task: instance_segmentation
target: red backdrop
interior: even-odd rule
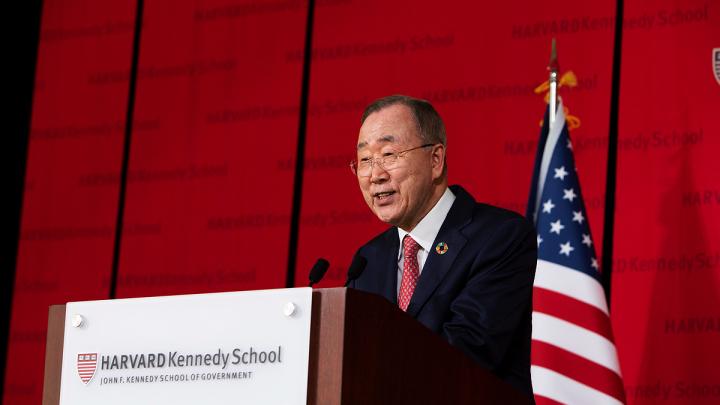
[[[448,157],[450,182],[464,185],[478,199],[524,213],[544,97],[532,91],[545,80],[550,38],[558,39],[562,72],[574,72],[576,83],[567,76],[560,94],[578,126],[570,131],[595,242],[601,243],[616,2],[499,3],[489,7],[470,1],[439,6],[433,1],[397,2],[328,0],[316,2],[296,285],[305,285],[309,268],[319,255],[333,263],[321,286],[341,285],[351,256],[357,247],[385,228],[367,209],[346,163],[353,157],[361,110],[373,98],[399,92],[429,99],[444,117],[448,131]],[[305,1],[156,1],[145,2],[117,296],[125,297],[281,287],[285,286],[306,15]],[[720,401],[720,344],[720,236],[719,127],[720,87],[711,74],[711,49],[720,46],[720,6],[713,1],[635,1],[625,7],[620,88],[620,120],[612,316],[629,403],[692,403]],[[46,1],[44,6],[4,401],[7,405],[40,403],[47,305],[69,301],[108,298],[134,20],[134,2]]]
[[[637,403],[718,403],[720,399],[720,247],[720,138],[720,83],[713,77],[711,65],[712,48],[720,47],[720,3],[704,1],[640,1],[628,3],[625,12],[628,22],[624,33],[622,58],[617,207],[612,310],[617,345],[629,399]]]
[[[118,197],[118,187],[97,187],[96,172],[119,172],[128,92],[127,81],[104,86],[97,86],[98,72],[114,69],[128,73],[131,60],[134,8],[131,2],[76,2],[45,1],[43,13],[27,165],[19,247],[4,388],[4,404],[37,404],[41,402],[45,334],[49,304],[77,300],[103,299],[108,297]]]

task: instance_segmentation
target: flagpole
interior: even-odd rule
[[[552,40],[550,61],[547,68],[549,72],[549,133],[552,133],[554,128],[555,122],[557,103],[557,85],[559,66],[556,47],[556,40],[554,37]]]

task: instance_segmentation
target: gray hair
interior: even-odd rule
[[[403,95],[391,95],[375,100],[365,108],[361,120],[361,126],[370,114],[383,110],[388,107],[399,104],[407,106],[410,110],[413,117],[416,123],[421,137],[424,143],[441,144],[447,148],[447,140],[445,126],[440,116],[434,108],[428,101]]]

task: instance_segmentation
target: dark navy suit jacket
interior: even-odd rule
[[[427,257],[407,312],[428,328],[443,336],[449,343],[459,348],[478,363],[515,387],[531,395],[530,358],[532,288],[537,257],[536,234],[531,224],[521,215],[497,207],[476,203],[472,196],[459,186],[451,186],[456,198],[432,245],[445,242],[448,248],[444,255],[433,249]],[[357,253],[367,259],[366,270],[350,286],[361,290],[378,294],[397,305],[397,281],[399,242],[397,228],[392,227],[360,248]]]

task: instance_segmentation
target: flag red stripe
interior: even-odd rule
[[[547,314],[564,320],[594,332],[602,336],[613,342],[613,337],[609,317],[599,309],[595,307],[565,295],[553,291],[538,287],[534,287],[533,292],[533,310]]]
[[[603,366],[555,346],[544,342],[533,340],[532,342],[531,363],[552,370],[618,399],[619,401],[624,402],[625,393],[621,377],[613,371]]]
[[[558,402],[546,397],[540,395],[536,395],[534,396],[535,400],[535,404],[538,405],[564,405],[560,402]]]

